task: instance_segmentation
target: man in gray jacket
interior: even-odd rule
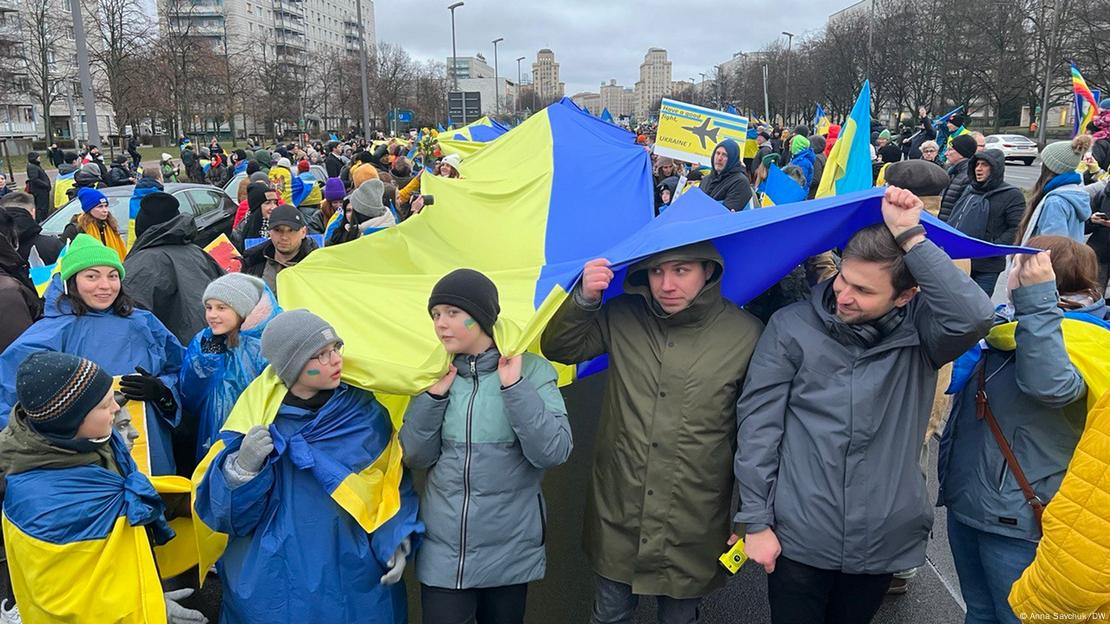
[[[993,309],[986,295],[929,240],[919,223],[922,201],[907,190],[890,187],[882,201],[884,223],[859,230],[845,247],[840,275],[815,287],[811,299],[786,307],[772,317],[757,346],[737,408],[738,446],[735,464],[742,506],[734,521],[746,525],[745,551],[769,573],[768,590],[773,623],[868,623],[880,605],[893,573],[924,564],[925,538],[932,525],[932,512],[918,458],[934,395],[937,370],[973,345],[990,330]]]

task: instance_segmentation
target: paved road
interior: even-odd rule
[[[1030,166],[1026,166],[1020,162],[1016,161],[1010,161],[1006,163],[1005,176],[1006,181],[1023,190],[1032,191],[1040,174],[1041,168],[1041,162],[1038,158]]]

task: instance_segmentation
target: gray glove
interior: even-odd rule
[[[241,470],[248,473],[259,473],[266,459],[274,449],[272,438],[268,428],[260,425],[256,425],[250,429],[244,437],[235,460]]]
[[[394,554],[387,563],[388,571],[380,579],[381,584],[387,586],[395,584],[401,580],[406,565],[407,557],[411,552],[411,538],[406,536],[398,546]]]
[[[208,620],[201,612],[183,607],[176,602],[178,601],[187,598],[194,593],[194,589],[190,588],[186,588],[168,592],[164,594],[166,606],[167,620],[168,624],[207,624]]]

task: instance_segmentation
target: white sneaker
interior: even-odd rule
[[[7,607],[7,600],[5,599],[0,604],[0,624],[22,624],[22,618],[17,605],[13,604],[10,610]]]

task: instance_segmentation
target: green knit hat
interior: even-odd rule
[[[807,137],[800,135],[795,135],[791,142],[791,153],[796,154],[810,147],[811,143]]]
[[[885,139],[889,141],[891,138],[891,133],[888,129],[884,129],[879,133],[878,138],[880,138]]]
[[[125,276],[124,267],[116,251],[110,249],[88,234],[82,233],[76,236],[60,261],[61,266],[60,274],[63,282],[81,271],[92,267],[105,266],[113,268],[117,270],[121,279]]]

